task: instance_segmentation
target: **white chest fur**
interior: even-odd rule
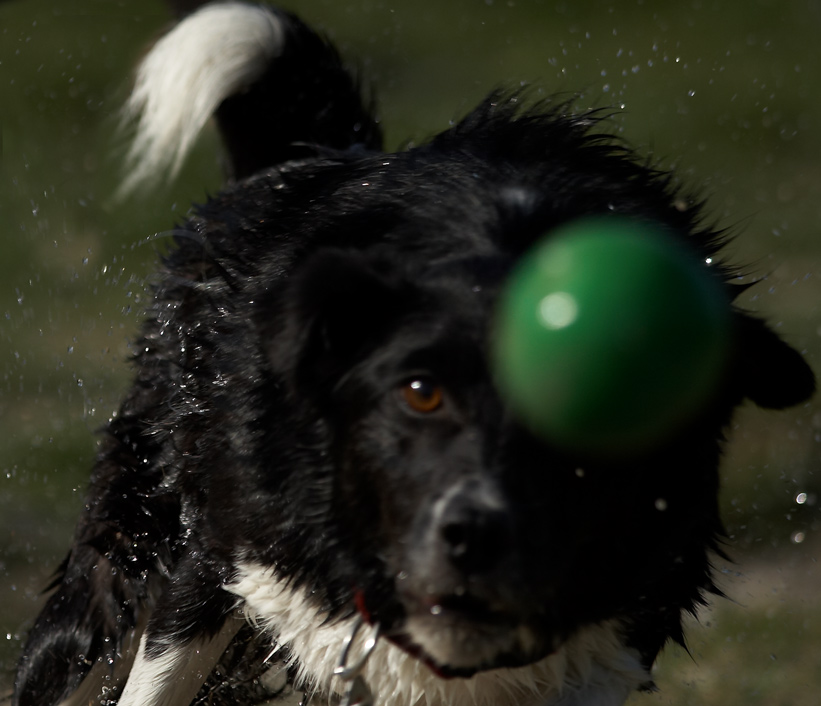
[[[362,674],[375,696],[377,706],[606,706],[619,706],[639,685],[650,680],[636,653],[623,644],[617,621],[583,628],[553,654],[527,667],[485,671],[470,678],[441,679],[425,666],[385,640],[379,641]],[[352,633],[354,619],[328,622],[310,594],[283,581],[271,569],[252,563],[243,563],[236,581],[226,588],[242,599],[247,618],[271,634],[277,645],[287,647],[298,668],[299,685],[310,693],[328,694],[341,691],[344,685],[333,677],[345,638]]]

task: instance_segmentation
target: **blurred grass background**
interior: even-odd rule
[[[727,254],[762,281],[743,295],[738,304],[762,313],[820,369],[819,265],[821,261],[821,98],[821,0],[687,0],[682,2],[597,0],[289,0],[283,3],[326,32],[375,87],[390,149],[427,138],[463,114],[492,88],[528,82],[543,92],[579,95],[578,105],[615,107],[612,129],[677,174],[683,183],[710,197],[709,215],[740,234]],[[0,693],[7,688],[19,645],[42,600],[39,594],[68,545],[95,447],[94,430],[107,419],[128,382],[128,342],[137,326],[157,246],[147,238],[172,227],[190,205],[220,187],[216,136],[207,132],[180,180],[150,197],[114,202],[125,140],[117,133],[117,112],[127,93],[130,73],[142,50],[169,22],[169,12],[156,0],[0,0],[0,561]],[[783,414],[744,408],[734,423],[724,471],[723,501],[735,564],[718,563],[731,601],[721,601],[691,629],[691,652],[670,648],[658,666],[659,695],[635,696],[632,704],[816,705],[821,688],[821,589],[817,572],[821,441],[821,410],[817,402]]]

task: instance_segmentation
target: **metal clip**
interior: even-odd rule
[[[349,635],[345,638],[338,664],[335,668],[333,675],[348,683],[338,706],[373,706],[374,698],[361,673],[367,661],[375,649],[379,636],[379,625],[374,625],[370,634],[365,640],[362,653],[353,663],[349,665],[350,651],[354,641],[361,628],[365,623],[361,616],[358,616]]]

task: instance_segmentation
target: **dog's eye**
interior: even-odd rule
[[[444,398],[442,387],[433,380],[429,378],[418,378],[410,381],[401,388],[401,392],[405,401],[412,410],[421,413],[430,413],[435,411],[441,407]]]

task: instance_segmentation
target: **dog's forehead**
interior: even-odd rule
[[[427,150],[423,154],[405,153],[365,158],[352,163],[319,167],[320,178],[314,179],[311,170],[300,176],[297,188],[289,193],[297,199],[275,204],[284,210],[288,223],[299,223],[301,228],[318,235],[318,241],[332,245],[339,241],[342,232],[348,246],[356,244],[367,249],[384,245],[412,260],[423,255],[430,263],[443,262],[443,269],[492,273],[499,268],[479,266],[478,258],[516,258],[558,224],[590,212],[609,213],[610,203],[598,196],[591,201],[588,179],[568,180],[557,184],[547,162],[512,158],[503,165],[483,154]],[[635,199],[622,199],[633,204]]]
[[[398,244],[402,240],[435,254],[437,246],[469,241],[476,247],[489,245],[488,235],[513,227],[534,216],[540,218],[554,200],[564,205],[569,194],[558,195],[555,186],[544,174],[551,172],[545,162],[512,156],[501,165],[498,160],[466,144],[465,149],[442,150],[428,146],[385,155],[342,153],[337,160],[320,159],[313,162],[288,165],[262,176],[267,186],[259,194],[270,199],[270,216],[286,216],[289,223],[300,223],[302,227],[323,231],[321,238],[335,239],[342,229],[356,229],[365,242],[386,234]]]

